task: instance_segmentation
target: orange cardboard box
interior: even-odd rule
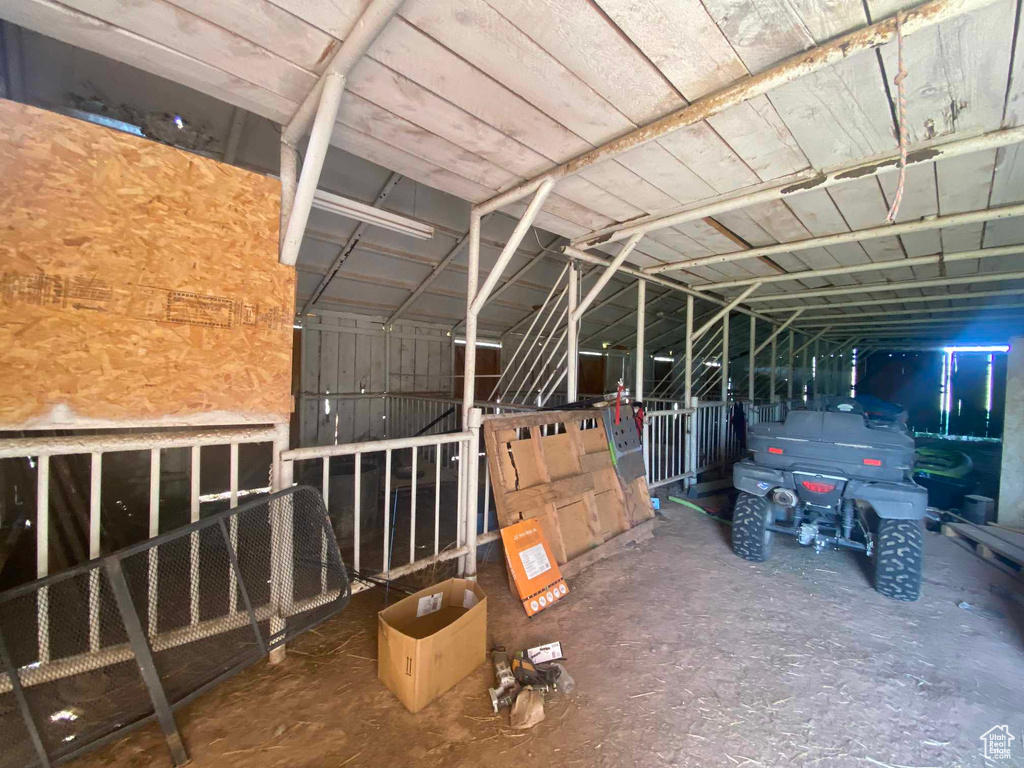
[[[501,533],[506,555],[506,561],[513,593],[518,595],[528,616],[532,616],[565,597],[568,591],[555,558],[544,536],[538,518],[531,518],[502,529]]]

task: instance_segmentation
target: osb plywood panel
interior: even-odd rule
[[[277,262],[279,185],[277,181],[163,145],[49,112],[0,99],[0,358],[4,362],[0,385],[0,429],[69,426],[207,424],[286,420],[291,410],[291,319],[294,301],[294,270]]]

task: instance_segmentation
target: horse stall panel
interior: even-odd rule
[[[649,495],[643,477],[626,482],[620,476],[613,461],[603,420],[595,412],[563,411],[486,418],[483,425],[488,464],[499,524],[504,528],[524,519],[539,518],[557,561],[562,564],[587,552],[653,516]]]
[[[291,367],[295,271],[278,262],[279,184],[276,180],[132,135],[21,104],[0,100],[0,228],[5,233],[0,246],[0,347],[5,350],[5,375],[0,382],[1,429],[187,425],[287,421],[292,408]]]
[[[303,318],[302,361],[300,387],[300,446],[329,445],[404,436],[385,424],[386,406],[382,393],[410,392],[450,395],[452,389],[451,366],[451,339],[442,327],[417,324],[395,324],[387,335],[383,329],[384,319],[330,312],[320,313],[315,311]],[[363,393],[365,397],[336,397]],[[389,362],[390,382],[386,373],[385,362]],[[422,421],[430,422],[425,412]]]

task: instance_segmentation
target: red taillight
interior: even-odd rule
[[[882,464],[881,460],[877,459],[871,459],[865,458],[863,461],[864,464],[870,466],[881,466]]]
[[[774,454],[781,454],[783,453],[783,449],[774,447],[769,447],[767,452]]]
[[[836,488],[835,484],[810,481],[803,481],[802,485],[808,490],[815,493],[827,493],[832,491]]]

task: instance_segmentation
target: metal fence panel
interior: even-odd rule
[[[160,722],[177,763],[185,756],[170,711],[262,657],[271,649],[343,609],[351,596],[348,578],[319,493],[310,487],[297,487],[222,512],[122,551],[0,594],[0,768],[58,764],[156,717]]]

